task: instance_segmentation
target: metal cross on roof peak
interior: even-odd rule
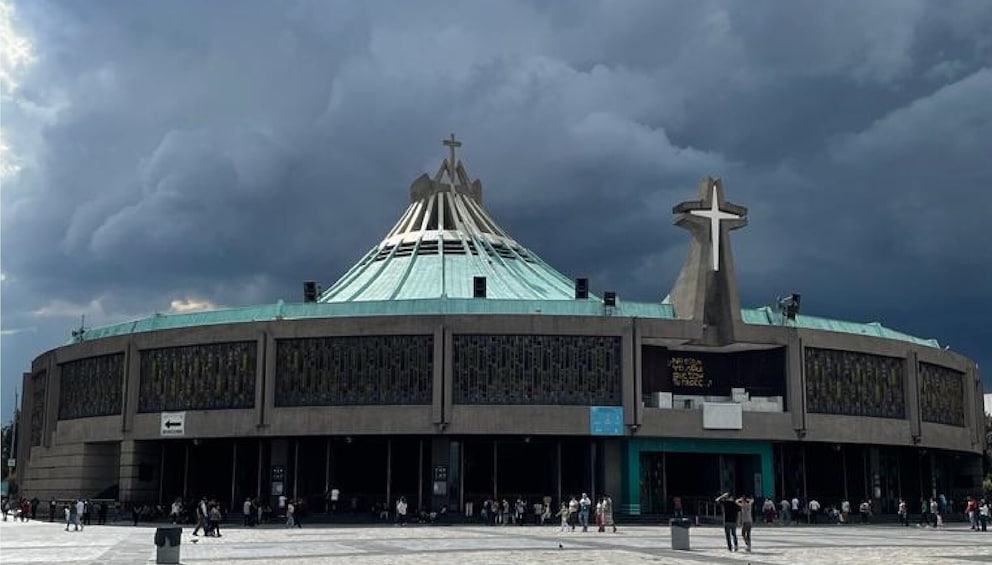
[[[448,139],[442,140],[442,144],[450,148],[450,155],[449,162],[452,178],[456,167],[456,155],[455,157],[456,148],[461,146],[463,142],[457,141],[453,132]]]
[[[451,134],[450,138],[446,139],[441,142],[451,150],[451,157],[448,162],[451,166],[452,175],[454,173],[456,161],[455,160],[455,147],[462,147],[462,142],[455,139],[455,134]]]

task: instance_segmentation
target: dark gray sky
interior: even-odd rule
[[[695,196],[695,181],[708,174],[724,178],[729,200],[750,208],[750,225],[732,237],[742,301],[747,306],[769,305],[777,295],[802,291],[804,313],[875,322],[943,343],[977,360],[992,380],[989,288],[992,284],[992,2],[977,1],[749,2],[574,1],[350,2],[174,2],[14,0],[16,12],[0,11],[3,51],[2,318],[2,416],[10,415],[12,392],[34,356],[65,341],[84,313],[88,325],[101,325],[205,303],[233,306],[299,299],[304,278],[330,284],[384,235],[407,205],[409,183],[444,157],[440,139],[456,131],[470,174],[484,181],[487,208],[510,233],[568,276],[590,276],[594,292],[612,288],[627,299],[660,300],[671,286],[686,252],[687,234],[671,225],[671,206]],[[32,45],[27,58],[10,48],[18,38]]]

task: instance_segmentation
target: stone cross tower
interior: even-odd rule
[[[725,201],[722,180],[708,177],[699,182],[699,200],[682,202],[673,208],[675,224],[690,231],[692,238],[687,258],[668,298],[678,319],[703,321],[703,343],[714,345],[723,345],[734,341],[735,325],[741,323],[740,302],[736,284],[729,232],[747,224],[747,209]]]

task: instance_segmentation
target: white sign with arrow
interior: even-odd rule
[[[160,436],[185,436],[185,420],[186,412],[166,412],[161,414],[161,419]]]

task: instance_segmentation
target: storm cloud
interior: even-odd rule
[[[487,208],[512,235],[568,275],[590,277],[594,291],[613,290],[632,300],[661,300],[672,284],[686,252],[687,234],[671,225],[671,206],[695,195],[695,181],[708,174],[724,178],[729,200],[750,208],[750,225],[732,236],[743,304],[759,307],[792,290],[802,292],[804,313],[874,322],[944,343],[991,367],[988,289],[992,287],[992,258],[987,227],[992,197],[992,3],[975,1],[739,2],[582,1],[576,2],[65,2],[13,1],[12,27],[33,45],[33,62],[15,68],[16,88],[3,90],[3,144],[8,147],[2,190],[2,408],[34,356],[64,342],[83,314],[91,326],[200,305],[230,306],[300,299],[300,281],[313,277],[328,286],[384,235],[407,204],[409,182],[444,158],[440,140],[454,131],[464,143],[461,153],[471,175],[483,180]]]

